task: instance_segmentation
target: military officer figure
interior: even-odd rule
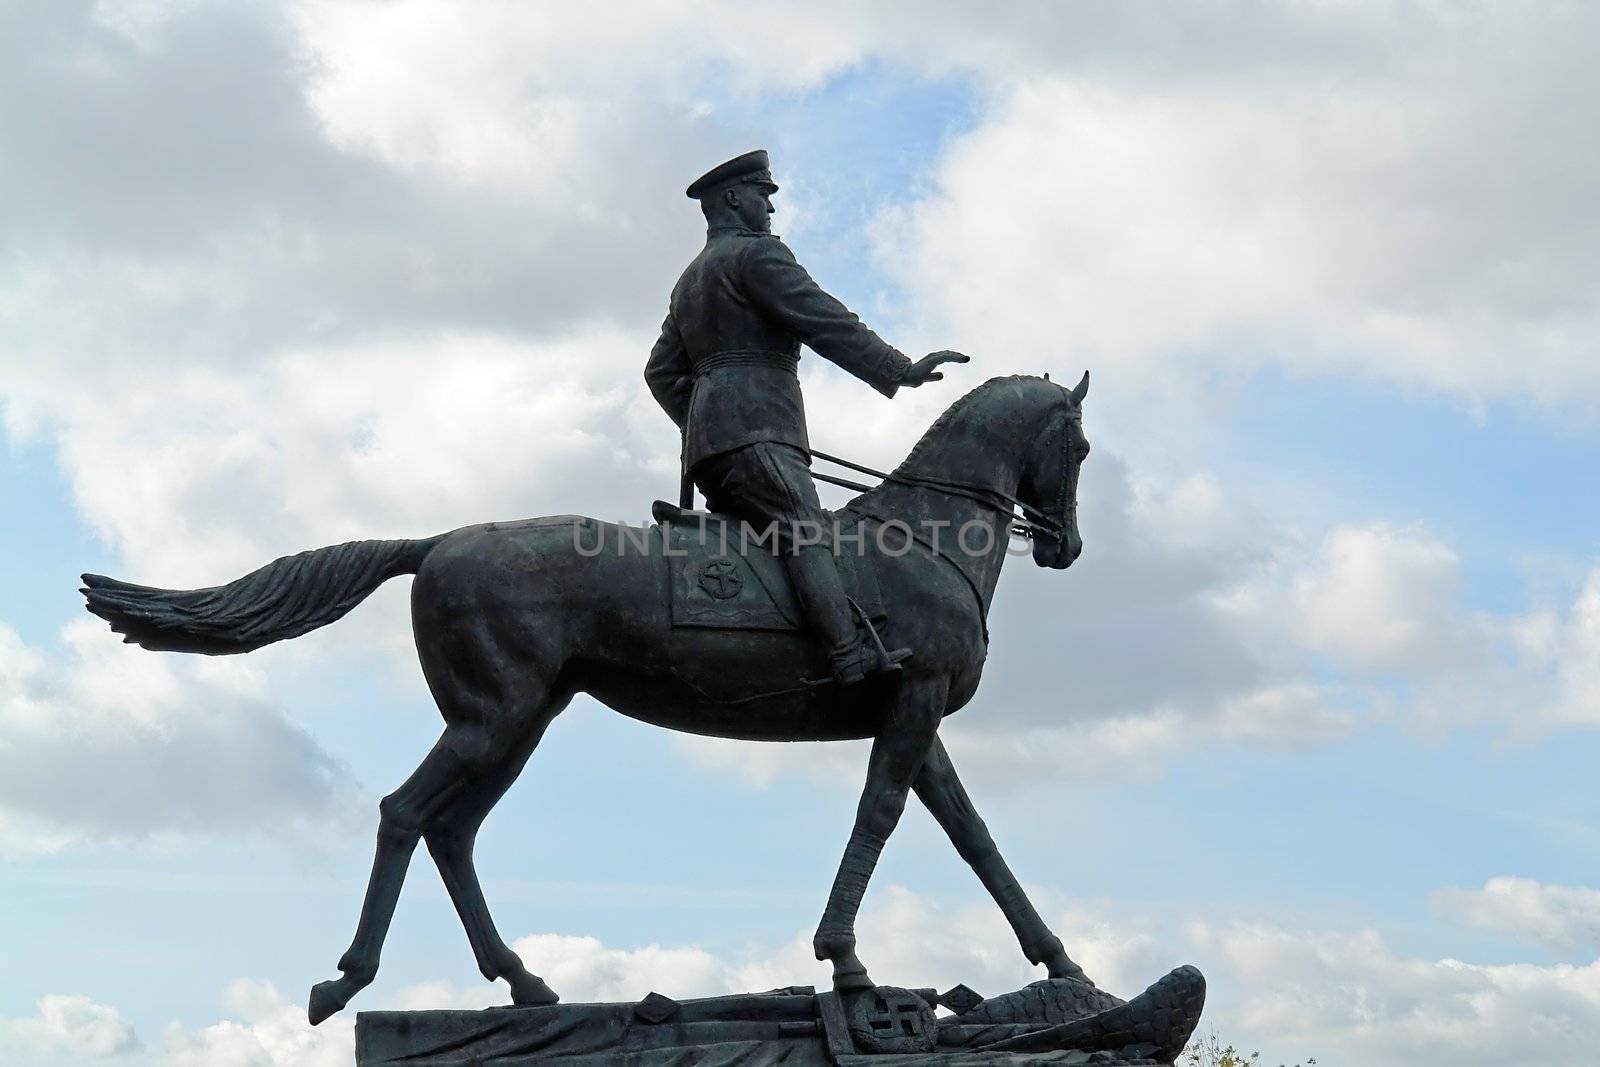
[[[820,288],[770,228],[772,179],[767,152],[758,149],[721,164],[688,186],[687,195],[699,201],[708,225],[706,244],[673,287],[667,317],[644,370],[650,391],[683,432],[683,465],[713,510],[734,515],[764,529],[774,524],[805,620],[827,647],[832,676],[841,685],[860,683],[870,672],[896,670],[909,649],[883,655],[857,624],[839,576],[826,521],[809,468],[810,456],[797,364],[802,343],[886,395],[942,378],[939,365],[969,358],[956,352],[939,351],[914,362],[879,337],[836,299]]]

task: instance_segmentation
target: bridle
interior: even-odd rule
[[[1057,491],[1055,514],[1058,518],[1055,536],[1059,539],[1063,537],[1066,529],[1076,528],[1077,492],[1082,462],[1075,461],[1072,452],[1076,438],[1081,435],[1082,416],[1081,407],[1075,404],[1070,406],[1062,422],[1060,431],[1063,438],[1061,452],[1063,471]]]
[[[815,457],[888,482],[919,487],[972,500],[1008,516],[1010,534],[1030,540],[1040,535],[1062,539],[1070,521],[1075,521],[1079,465],[1072,461],[1071,451],[1074,439],[1070,429],[1081,425],[1081,408],[1073,403],[1061,423],[1063,476],[1058,489],[1052,516],[1003,491],[994,488],[907,474],[883,472],[813,448],[809,451]],[[869,492],[873,487],[820,472],[813,472],[813,478],[859,492]]]

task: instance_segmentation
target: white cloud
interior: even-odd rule
[[[1393,950],[1377,932],[1294,931],[1264,922],[1194,923],[1179,932],[1126,915],[1110,916],[1035,890],[1035,899],[1072,954],[1105,989],[1131,997],[1180,962],[1196,962],[1207,974],[1211,989],[1204,1026],[1279,1061],[1314,1055],[1320,1060],[1397,1067],[1444,1061],[1463,1067],[1492,1067],[1519,1056],[1561,1067],[1590,1063],[1592,1034],[1600,1019],[1600,966],[1487,965],[1406,956]],[[722,956],[691,945],[615,949],[594,938],[543,934],[519,938],[514,945],[531,969],[545,975],[568,1002],[636,1000],[652,990],[680,999],[827,981],[827,969],[811,957],[808,931],[771,950]],[[960,981],[990,996],[1018,988],[1040,976],[1022,957],[1005,922],[990,903],[944,909],[903,888],[876,889],[859,923],[862,956],[879,982],[945,988]],[[287,1003],[268,982],[238,981],[225,994],[228,1020],[195,1031],[173,1024],[164,1037],[172,1064],[317,1064],[349,1061],[352,1021],[340,1016],[314,1030],[306,1025],[300,1005]],[[464,988],[434,983],[401,989],[384,1007],[408,1010],[449,1007],[470,1009],[506,1002],[503,988],[484,984]]]
[[[595,938],[538,933],[517,939],[513,946],[530,968],[545,977],[567,1003],[637,1000],[653,990],[681,1000],[806,983],[826,988],[829,969],[813,958],[808,931],[773,949],[721,956],[696,946],[648,945],[632,949],[611,948]],[[879,982],[946,987],[962,982],[993,996],[1039,979],[1040,971],[1026,962],[1003,919],[991,903],[945,910],[909,891],[887,885],[874,892],[859,922],[860,951]],[[199,1029],[171,1023],[163,1034],[164,1063],[177,1067],[329,1067],[348,1063],[353,1051],[353,1012],[342,1013],[313,1029],[306,1023],[303,1006],[288,1002],[270,982],[243,978],[230,983],[222,997],[227,1018]],[[1131,996],[1172,966],[1159,958],[1166,948],[1138,921],[1112,923],[1103,916],[1037,891],[1034,897],[1077,959],[1102,986]],[[402,987],[387,1003],[368,1005],[386,1010],[476,1009],[508,1002],[503,983],[462,986],[433,982]]]
[[[214,1023],[196,1028],[173,1022],[163,1030],[162,1052],[151,1059],[162,1067],[348,1067],[355,1055],[354,1029],[356,1006],[313,1027],[307,1022],[305,1004],[287,999],[270,980],[241,978],[228,983],[221,996],[225,1017]],[[475,1010],[508,1003],[504,985],[484,983],[460,988],[441,981],[404,986],[394,992],[390,1001],[377,1005],[384,1010]]]
[[[1433,895],[1436,905],[1459,916],[1475,926],[1501,931],[1556,950],[1583,950],[1600,953],[1600,889],[1544,884],[1531,879],[1514,877],[1489,878],[1481,889],[1444,889]]]
[[[1066,5],[1020,28],[1052,41],[1081,29],[1079,45],[1052,64],[1018,33],[1005,47],[1034,57],[1010,77],[994,71],[995,105],[980,126],[951,145],[934,178],[934,192],[883,227],[883,262],[920,296],[930,328],[971,352],[1070,352],[1101,370],[1098,395],[1132,399],[1203,370],[1273,363],[1299,371],[1346,373],[1468,398],[1529,397],[1560,406],[1600,390],[1591,352],[1600,333],[1600,260],[1590,235],[1600,218],[1588,191],[1600,176],[1600,159],[1585,132],[1600,121],[1591,65],[1580,58],[1595,28],[1593,11],[1579,7],[1445,9],[1373,3],[1282,9],[1273,17],[1234,5],[1198,5],[1166,18],[1136,4],[1126,17],[1093,16]],[[1120,29],[1127,38],[1148,30],[1149,55],[1140,59],[1114,47],[1098,61],[1081,53]],[[1192,47],[1179,60],[1166,50],[1181,38]]]
[[[595,938],[545,934],[520,938],[512,945],[525,961],[551,984],[565,999],[574,1002],[635,1000],[654,990],[682,998],[719,995],[732,990],[733,968],[712,954],[696,947],[665,948],[654,944],[633,950],[610,949]]]
[[[1415,721],[1437,731],[1470,722],[1502,725],[1518,740],[1531,743],[1560,730],[1593,728],[1600,720],[1600,567],[1590,565],[1570,581],[1571,599],[1562,604],[1546,593],[1538,605],[1520,614],[1480,617],[1474,621],[1484,640],[1477,660],[1428,679],[1413,694],[1410,711]]]
[[[468,13],[440,0],[408,0],[374,9],[365,3],[311,1],[290,5],[301,41],[316,63],[307,96],[328,140],[343,148],[366,152],[394,166],[432,171],[453,180],[514,189],[525,195],[583,200],[594,186],[651,172],[663,157],[676,160],[665,137],[622,137],[655,96],[677,105],[677,125],[693,114],[692,72],[703,63],[726,63],[745,89],[808,86],[862,57],[864,41],[829,5],[795,5],[754,20],[736,3],[714,0],[694,7],[635,2],[617,4],[603,20],[577,9],[502,2],[481,3]],[[627,175],[607,176],[599,170],[628,159]],[[729,140],[724,157],[744,147]]]
[[[1193,471],[1168,484],[1149,477],[1133,477],[1127,511],[1142,529],[1159,532],[1168,543],[1188,549],[1226,551],[1259,544],[1262,538],[1262,528],[1270,520],[1241,506],[1213,476],[1203,471]]]
[[[927,197],[881,221],[882,260],[916,304],[917,330],[1004,370],[1092,364],[1101,411],[1129,414],[1171,384],[1262,361],[1487,399],[1512,395],[1580,405],[1595,395],[1596,275],[1592,14],[1577,5],[1526,13],[1379,3],[1263,8],[1230,4],[1031,5],[999,20],[958,4],[785,4],[752,19],[741,5],[621,5],[607,15],[528,4],[162,4],[16,5],[0,16],[0,102],[6,139],[0,194],[16,205],[0,267],[0,407],[9,434],[57,444],[79,506],[139,579],[176,586],[223,580],[278,554],[350,537],[420,534],[484,519],[566,510],[637,514],[674,485],[672,433],[637,381],[667,290],[699,227],[680,186],[709,162],[783,133],[704,104],[706,71],[734,98],[809,86],[870,56],[968,80],[986,109],[927,175]],[[1570,604],[1483,626],[1460,609],[1458,560],[1435,536],[1383,525],[1344,526],[1306,541],[1240,509],[1205,475],[1136,479],[1098,453],[1085,477],[1086,561],[1063,576],[1013,565],[995,615],[991,679],[950,730],[952,749],[976,787],[1127,772],[1220,740],[1316,743],[1352,727],[1363,693],[1313,680],[1304,657],[1323,654],[1345,670],[1442,678],[1431,702],[1529,709],[1544,726],[1600,721],[1600,570]],[[343,788],[338,770],[304,733],[265,707],[266,688],[246,665],[148,656],[85,622],[56,658],[0,632],[0,843],[20,853],[328,814]],[[1375,939],[1250,928],[1207,934],[1264,988],[1249,1016],[1373,1063],[1506,1058],[1529,1017],[1548,1022],[1556,1062],[1593,1030],[1593,968],[1490,968],[1401,958]],[[992,911],[941,913],[910,896],[890,902],[863,943],[880,978],[966,980],[988,993],[1029,976]],[[576,992],[633,992],[641,976],[767,986],[819,973],[802,936],[772,953],[725,961],[692,946],[617,950],[586,938],[529,938]],[[268,985],[231,989],[226,1023],[167,1032],[171,1055],[193,1062],[348,1062],[348,1019],[314,1031]],[[953,393],[924,390],[890,405],[813,366],[806,382],[820,441],[849,440],[869,461],[887,463]],[[1147,930],[1128,941],[1056,907],[1090,971],[1126,993],[1172,963]],[[314,640],[406,645],[399,591]],[[1242,582],[1263,575],[1255,628],[1234,626]],[[1487,679],[1457,657],[1485,646],[1516,661]],[[860,780],[861,748],[834,746],[830,772]],[[747,769],[794,748],[738,746]]]
[[[1367,701],[1361,693],[1312,678],[1293,633],[1279,618],[1241,626],[1241,599],[1278,605],[1288,597],[1282,575],[1298,550],[1294,539],[1241,512],[1208,477],[1191,475],[1169,486],[1151,479],[1133,480],[1118,459],[1096,452],[1085,469],[1080,500],[1086,547],[1084,560],[1064,573],[1040,571],[1025,557],[1008,561],[990,618],[991,639],[983,684],[970,704],[940,728],[964,780],[983,791],[1008,791],[1041,782],[1079,781],[1161,773],[1177,758],[1212,743],[1321,744],[1348,734]],[[687,736],[678,743],[692,757],[758,786],[789,772],[860,784],[865,771],[865,748],[852,745],[761,745]]]
[[[81,510],[124,554],[133,570],[155,584],[181,586],[226,581],[278,554],[361,536],[424,535],[476,522],[553,510],[556,502],[609,510],[627,498],[641,514],[647,498],[643,473],[656,454],[629,454],[631,421],[644,414],[632,390],[637,352],[615,333],[590,333],[575,341],[532,346],[498,336],[438,336],[418,341],[308,349],[285,353],[232,374],[178,373],[158,383],[128,381],[115,408],[63,413],[63,463],[72,477]],[[622,467],[595,492],[590,473]],[[620,498],[617,482],[635,491]]]
[[[1396,1067],[1445,1062],[1461,1067],[1489,1067],[1530,1058],[1557,1067],[1579,1067],[1593,1062],[1593,1036],[1600,1027],[1600,961],[1586,966],[1478,965],[1451,959],[1429,960],[1399,955],[1372,930],[1356,934],[1293,931],[1262,923],[1194,926],[1192,935],[1198,952],[1220,965],[1204,964],[1215,984],[1219,976],[1232,985],[1226,994],[1212,995],[1208,1022],[1232,1040],[1271,1050],[1278,1057],[1314,1055],[1321,1061]]]
[[[332,1018],[314,1029],[307,1023],[304,1006],[287,1002],[270,982],[239,978],[228,985],[222,999],[230,1018],[196,1030],[173,1022],[163,1033],[164,1063],[174,1067],[347,1067],[354,1055],[353,1016]]]
[[[515,420],[526,403],[525,428],[544,410],[529,397],[545,385],[554,351],[616,350],[549,389],[553,405],[584,411],[641,395],[636,371],[673,270],[697,225],[676,183],[644,190],[639,173],[687,175],[749,133],[698,120],[682,85],[705,63],[722,63],[748,91],[811,84],[876,52],[942,71],[954,67],[991,81],[997,110],[952,151],[939,172],[939,195],[917,208],[908,263],[913,290],[950,313],[941,331],[978,352],[1078,352],[1076,359],[1137,349],[1096,391],[1208,338],[1339,320],[1392,322],[1401,334],[1454,329],[1420,313],[1368,309],[1354,319],[1324,295],[1405,301],[1405,286],[1436,277],[1417,263],[1487,271],[1520,261],[1514,241],[1544,232],[1500,200],[1530,201],[1498,183],[1474,189],[1504,211],[1454,203],[1448,219],[1411,219],[1420,184],[1446,166],[1461,182],[1492,169],[1418,151],[1417,134],[1490,152],[1501,164],[1571,172],[1535,151],[1495,151],[1526,109],[1555,94],[1570,103],[1571,64],[1518,59],[1499,43],[1507,33],[1561,57],[1583,34],[1379,5],[1261,18],[1217,4],[1188,15],[1132,4],[1115,17],[1079,8],[1028,11],[1014,20],[976,20],[958,9],[918,10],[918,38],[898,32],[910,8],[788,5],[764,19],[737,18],[736,7],[644,5],[595,21],[587,15],[525,5],[291,3],[285,15],[104,3],[95,9],[110,35],[75,25],[65,8],[32,35],[57,49],[8,66],[16,98],[43,99],[57,133],[19,125],[10,193],[37,204],[9,262],[9,349],[30,366],[5,386],[4,405],[14,433],[50,425],[74,458],[74,485],[101,526],[124,542],[129,511],[163,507],[192,526],[214,515],[204,476],[238,492],[251,526],[269,530],[286,510],[338,518],[381,474],[346,442],[302,429],[294,409],[321,391],[345,398],[375,378],[335,380],[363,361],[387,386],[367,406],[391,409],[407,385],[439,413],[411,433],[420,443],[442,422],[482,429],[486,409],[427,378],[411,377],[421,354],[504,386],[462,347],[497,345],[524,363],[521,387],[491,421]],[[441,452],[462,483],[449,497],[481,505],[501,498],[457,450]],[[292,361],[330,367],[327,377],[276,390],[262,380]],[[606,442],[671,456],[658,416],[637,444],[613,423]],[[257,483],[254,471],[279,448],[319,461]],[[142,147],[105,134],[132,107],[150,119]],[[1328,79],[1353,70],[1375,79],[1362,92],[1324,98]],[[200,555],[244,556],[239,529],[214,530],[216,548]],[[1571,293],[1590,293],[1581,264],[1556,262]],[[164,468],[202,462],[187,498]],[[906,431],[905,405],[872,409],[875,423]],[[103,145],[117,164],[91,166],[72,145]],[[184,173],[154,172],[149,157],[197,160]],[[1442,66],[1444,49],[1469,46],[1480,63]],[[1532,198],[1538,211],[1570,219],[1561,196]],[[1303,50],[1317,74],[1295,74],[1282,49]],[[557,421],[536,441],[545,451],[573,435]],[[118,404],[85,406],[82,383],[90,381]],[[1318,344],[1327,352],[1369,352],[1391,366],[1375,345]],[[1459,300],[1459,278],[1427,282]],[[338,347],[362,338],[365,353],[342,359]],[[1580,256],[1582,245],[1544,247],[1553,256]],[[269,428],[262,415],[289,405],[287,417]],[[97,481],[133,491],[115,503]],[[1284,93],[1261,93],[1263,80],[1282,79]],[[137,539],[127,545],[136,563],[150,559]],[[1492,254],[1449,255],[1454,242]],[[1526,61],[1531,85],[1506,74]],[[1561,152],[1563,141],[1541,138],[1542,153]],[[202,99],[175,87],[211,84]],[[408,517],[403,505],[382,513],[390,522]]]
[[[133,1027],[115,1008],[97,1003],[85,996],[52,994],[38,1000],[36,1016],[26,1018],[0,1019],[0,1046],[15,1052],[44,1057],[70,1057],[75,1061],[118,1056],[135,1050],[139,1043]]]
[[[1402,282],[1460,299],[1462,284],[1417,264],[1496,271],[1573,206],[1559,196],[1521,197],[1516,180],[1470,186],[1445,220],[1409,208],[1441,167],[1465,182],[1491,170],[1417,143],[1492,152],[1499,164],[1574,175],[1560,139],[1540,138],[1540,152],[1495,150],[1539,100],[1588,98],[1563,91],[1577,67],[1556,61],[1583,33],[1371,4],[1264,17],[1213,4],[1182,15],[1158,6],[1036,9],[1002,21],[917,6],[918,37],[901,33],[910,6],[787,5],[752,21],[730,5],[628,5],[609,19],[525,5],[303,3],[246,10],[103,3],[85,26],[68,10],[30,15],[31,61],[7,64],[13,99],[37,98],[52,127],[18,124],[7,193],[35,205],[8,261],[7,335],[26,370],[0,387],[13,433],[49,428],[61,439],[86,511],[142,566],[175,540],[130,528],[159,513],[190,528],[215,522],[215,496],[231,490],[238,517],[185,559],[244,558],[262,533],[339,526],[375,493],[385,506],[358,512],[381,525],[408,522],[419,508],[388,486],[409,481],[350,443],[362,427],[315,394],[395,413],[385,445],[407,429],[417,447],[391,455],[458,478],[446,497],[478,518],[520,470],[530,501],[565,487],[538,456],[590,431],[630,461],[671,454],[670,433],[647,403],[637,423],[592,423],[642,397],[636,368],[697,220],[672,184],[639,183],[638,174],[688,174],[752,135],[702,118],[688,81],[711,63],[749,92],[808,85],[876,53],[932,71],[963,70],[998,93],[983,126],[953,147],[907,235],[912,291],[948,312],[937,332],[978,352],[1070,352],[1086,362],[1119,353],[1118,371],[1096,386],[1125,393],[1131,371],[1216,336],[1252,337],[1292,321],[1320,335],[1325,321],[1389,322],[1400,334],[1453,330],[1434,313],[1367,307],[1376,298],[1414,304]],[[423,445],[517,421],[499,464]],[[871,407],[874,440],[908,431],[937,401]],[[1549,244],[1566,292],[1589,293],[1579,244]],[[1382,346],[1324,343],[1312,359],[1368,358],[1392,366]],[[148,121],[141,143],[107,135],[133,108]],[[494,346],[522,369],[496,372],[462,351]],[[1328,82],[1355,71],[1374,79],[1359,92],[1327,97]],[[852,424],[826,415],[833,395],[814,405],[825,436]],[[1469,47],[1479,64],[1441,64],[1452,47]],[[151,158],[195,161],[183,171],[152,168]],[[482,392],[508,386],[503,407],[487,408]],[[85,404],[85,381],[117,404]],[[91,144],[110,156],[96,164],[74,153]],[[576,368],[561,353],[607,353]],[[455,373],[416,374],[427,357]],[[284,367],[319,368],[290,384]],[[486,389],[452,389],[471,375]],[[1449,254],[1460,243],[1489,254]]]
[[[634,1000],[654,991],[682,999],[808,983],[825,989],[831,971],[813,957],[809,929],[776,948],[721,956],[696,946],[647,945],[634,949],[612,949],[596,938],[538,934],[518,939],[513,946],[530,969],[540,974],[569,1002]],[[874,888],[858,923],[859,952],[879,983],[947,988],[961,981],[992,996],[1039,979],[1043,973],[1026,961],[1002,915],[990,901],[956,908],[943,908],[909,890],[889,884]],[[1074,957],[1102,986],[1131,996],[1174,965],[1159,958],[1168,948],[1140,920],[1114,921],[1046,891],[1031,890],[1035,901]],[[422,1007],[421,993],[455,1003],[475,1003],[472,990],[453,990],[449,987],[415,987],[407,1002]]]
[[[1264,639],[1288,637],[1291,642],[1347,670],[1363,674],[1397,673],[1424,676],[1481,662],[1487,647],[1487,636],[1462,605],[1460,563],[1455,551],[1423,531],[1379,524],[1336,526],[1303,558],[1290,546],[1264,564],[1255,576],[1219,594],[1218,604],[1238,625]]]
[[[1180,962],[1197,963],[1207,974],[1210,990],[1204,1025],[1242,1047],[1261,1049],[1274,1063],[1314,1055],[1321,1061],[1399,1067],[1443,1061],[1461,1067],[1493,1067],[1522,1057],[1559,1067],[1580,1067],[1592,1062],[1592,1036],[1600,1022],[1600,965],[1487,965],[1403,955],[1373,931],[1293,930],[1261,921],[1195,922],[1179,930],[1126,915],[1109,915],[1036,890],[1034,899],[1073,955],[1103,988],[1131,997]],[[827,969],[811,957],[808,931],[777,947],[722,955],[691,945],[615,949],[595,938],[542,934],[519,938],[514,945],[530,968],[548,977],[567,1002],[628,1001],[654,991],[680,999],[827,981]],[[1040,976],[1021,956],[1010,930],[991,903],[946,909],[898,886],[875,889],[859,922],[860,952],[879,982],[945,988],[960,981],[990,996],[1016,989]],[[226,1019],[205,1027],[168,1026],[159,1062],[175,1066],[268,1067],[347,1063],[352,1051],[353,1018],[347,1013],[311,1029],[299,1004],[290,1003],[268,982],[241,979],[230,984],[223,997]],[[379,1006],[386,1009],[477,1008],[506,1002],[502,986],[430,983],[405,987]],[[85,1017],[116,1020],[116,1012],[96,1006]],[[114,1040],[93,1047],[120,1048]]]
[[[26,32],[0,35],[0,98],[39,101],[7,134],[17,163],[0,175],[0,193],[31,206],[0,264],[0,325],[15,365],[0,386],[7,431],[53,439],[82,513],[122,553],[128,578],[164,585],[213,584],[286,552],[349,538],[430,533],[476,521],[569,510],[632,518],[675,485],[673,434],[637,375],[674,273],[698,235],[680,180],[762,134],[703,105],[705,70],[734,98],[814,85],[869,56],[970,79],[988,107],[974,132],[952,144],[893,242],[890,266],[925,312],[916,329],[994,360],[1094,363],[1097,395],[1113,412],[1181,366],[1233,363],[1235,349],[1309,368],[1346,366],[1457,390],[1502,388],[1477,362],[1443,359],[1465,332],[1485,342],[1544,328],[1519,367],[1549,378],[1589,373],[1562,354],[1587,321],[1590,263],[1582,242],[1548,240],[1552,217],[1586,219],[1577,141],[1522,142],[1525,118],[1584,73],[1563,58],[1581,34],[1374,5],[1245,15],[1225,5],[1037,8],[997,21],[954,8],[789,5],[753,21],[730,5],[625,7],[609,19],[524,5],[303,3],[282,6],[102,4],[87,23],[66,6],[7,14]],[[1084,479],[1085,562],[1063,576],[1012,565],[995,609],[989,681],[949,734],[977,785],[1124,772],[1218,740],[1319,743],[1350,729],[1367,697],[1339,680],[1312,681],[1308,648],[1352,671],[1437,672],[1480,649],[1455,600],[1459,563],[1436,539],[1383,526],[1337,528],[1311,563],[1269,518],[1245,513],[1204,473],[1139,479],[1097,453]],[[868,461],[890,463],[954,391],[923,390],[890,404],[813,365],[805,378],[818,442],[846,441]],[[340,627],[263,657],[276,667],[350,645],[380,646],[411,660],[402,593],[389,589]],[[1590,687],[1575,613],[1556,714],[1580,722]],[[1274,625],[1237,631],[1224,608],[1263,572]],[[739,765],[755,775],[777,773],[794,751],[740,748]],[[1504,189],[1471,162],[1498,144]],[[1521,197],[1513,178],[1549,176],[1543,196]],[[859,776],[847,748],[827,758],[831,773]],[[1460,46],[1474,62],[1443,63]]]
[[[0,625],[0,852],[23,855],[50,852],[88,841],[135,841],[286,824],[338,814],[349,797],[345,775],[305,732],[262,703],[259,682],[242,664],[149,655],[130,656],[98,621],[84,620],[62,632],[68,657],[61,661],[27,645],[11,630]]]
[[[1521,613],[1494,614],[1469,610],[1464,602],[1460,559],[1450,547],[1423,530],[1374,523],[1336,526],[1308,549],[1285,540],[1246,578],[1211,594],[1222,618],[1257,647],[1278,649],[1272,658],[1286,665],[1297,650],[1335,668],[1352,681],[1343,689],[1347,698],[1359,694],[1363,679],[1373,700],[1403,714],[1411,724],[1439,731],[1469,722],[1490,723],[1526,739],[1561,729],[1591,727],[1600,722],[1600,566],[1580,572],[1567,603],[1545,603]],[[1384,695],[1375,684],[1393,678],[1409,683],[1405,696]]]
[[[1067,725],[1009,723],[998,729],[985,722],[982,700],[941,727],[941,735],[964,781],[987,793],[1006,792],[1037,784],[1103,780],[1162,774],[1174,762],[1204,746],[1221,742],[1303,745],[1329,742],[1345,736],[1355,726],[1356,713],[1337,707],[1338,695],[1306,682],[1290,682],[1218,697],[1214,703],[1196,706],[1179,702]],[[678,739],[681,748],[702,765],[733,774],[750,786],[764,787],[783,775],[805,775],[859,787],[866,774],[868,743],[756,744],[690,735]]]
[[[1223,695],[1208,704],[1186,704],[1176,698],[1168,705],[1071,726],[1043,726],[1000,733],[957,718],[941,731],[962,774],[993,789],[1015,788],[1026,783],[1095,780],[1157,775],[1183,756],[1220,741],[1297,745],[1326,743],[1344,737],[1356,723],[1355,713],[1338,707],[1339,694],[1309,683],[1296,681]]]
[[[941,907],[902,887],[887,886],[871,891],[875,899],[858,922],[859,951],[879,982],[906,985],[937,985],[941,990],[962,981],[989,997],[1007,992],[1043,977],[1043,971],[1027,963],[999,909],[988,900],[956,908]],[[1167,958],[1178,949],[1147,921],[1127,916],[1111,916],[1035,887],[1028,887],[1031,898],[1071,955],[1100,986],[1125,997],[1132,996],[1181,961]],[[809,955],[809,932],[804,945]]]
[[[1361,669],[1413,671],[1473,661],[1479,642],[1461,619],[1459,559],[1451,549],[1425,536],[1384,526],[1339,527],[1326,536],[1311,571],[1296,577],[1293,588],[1294,609],[1302,621],[1307,644]]]
[[[1547,698],[1535,711],[1531,725],[1537,729],[1576,725],[1589,727],[1600,723],[1600,565],[1590,569],[1570,604],[1563,609],[1543,607],[1512,621],[1508,628],[1515,647],[1525,665],[1543,682]],[[1524,695],[1515,706],[1525,707],[1528,699]]]

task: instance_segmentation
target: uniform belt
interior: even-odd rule
[[[747,349],[717,351],[703,357],[695,363],[693,373],[696,378],[712,371],[726,367],[759,366],[783,370],[791,374],[797,374],[798,354],[773,350]]]

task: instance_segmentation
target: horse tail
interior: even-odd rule
[[[425,557],[446,535],[418,540],[375,540],[351,542],[282,557],[226,585],[196,590],[169,590],[136,585],[95,574],[82,575],[87,610],[103,619],[129,643],[136,643],[147,649],[222,655],[248,652],[271,643],[293,638],[337,621],[391,577],[416,573]]]

